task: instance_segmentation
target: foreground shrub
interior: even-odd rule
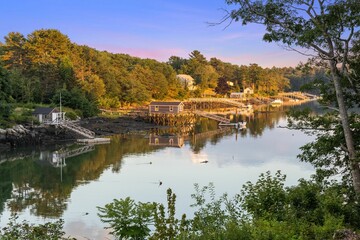
[[[62,219],[52,223],[47,223],[38,225],[34,225],[30,224],[26,221],[19,223],[17,221],[18,216],[12,216],[9,223],[5,227],[0,230],[0,240],[36,240],[44,239],[49,240],[55,240],[61,239],[63,240],[68,239],[73,239],[75,238],[64,237],[63,225],[64,223]]]
[[[260,175],[256,183],[248,182],[244,184],[240,193],[231,198],[226,194],[216,197],[214,185],[210,184],[201,188],[195,183],[195,193],[191,196],[196,202],[191,206],[195,208],[194,217],[188,220],[184,214],[181,219],[175,218],[175,196],[169,188],[167,196],[168,202],[167,216],[166,217],[164,205],[155,203],[136,203],[128,198],[124,200],[116,200],[111,204],[106,205],[105,208],[99,208],[102,221],[109,222],[115,236],[122,238],[137,239],[219,239],[253,239],[262,240],[275,239],[311,240],[332,239],[337,230],[348,229],[358,230],[359,210],[359,204],[350,197],[353,193],[349,190],[344,194],[344,187],[336,183],[320,182],[313,180],[299,180],[298,186],[284,187],[286,176],[278,172],[273,176],[269,172]],[[137,235],[130,234],[135,226],[142,226],[136,229]],[[155,226],[151,232],[149,226]],[[115,229],[121,229],[120,233]],[[127,209],[134,209],[134,211],[126,210]]]

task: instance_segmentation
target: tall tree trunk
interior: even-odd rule
[[[342,126],[346,143],[346,146],[348,151],[350,167],[351,173],[354,189],[357,195],[360,196],[360,170],[359,163],[357,160],[357,156],[352,132],[351,131],[348,116],[347,108],[345,104],[343,92],[340,82],[340,78],[338,70],[336,64],[336,60],[330,60],[329,62],[334,85],[336,93],[337,101],[339,109]]]

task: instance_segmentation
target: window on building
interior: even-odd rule
[[[159,111],[159,106],[155,106],[155,111]]]
[[[159,143],[159,139],[157,138],[155,138],[155,145],[158,145]]]
[[[174,141],[172,138],[170,139],[169,140],[169,145],[173,145]]]
[[[173,106],[169,106],[169,111],[172,112],[173,110]]]

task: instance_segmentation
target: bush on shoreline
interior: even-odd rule
[[[304,240],[325,239],[333,239],[334,234],[344,229],[348,232],[354,234],[350,229],[360,230],[360,207],[350,193],[344,191],[344,187],[336,183],[326,183],[313,180],[307,180],[300,179],[298,186],[284,187],[285,177],[279,171],[273,176],[268,172],[261,175],[256,183],[247,182],[242,188],[241,192],[232,198],[225,194],[217,198],[213,184],[201,188],[195,184],[195,193],[191,196],[196,202],[191,206],[195,208],[194,218],[189,219],[183,214],[181,219],[176,219],[175,206],[176,195],[169,188],[167,192],[168,205],[167,209],[160,203],[137,203],[131,199],[117,200],[103,207],[98,207],[102,221],[109,223],[115,237],[135,239],[250,239],[300,239]],[[128,214],[113,214],[123,212],[125,209],[138,209],[134,211],[125,211]],[[149,231],[149,226],[154,226],[154,231]]]
[[[286,177],[279,170],[274,176],[267,172],[260,175],[256,183],[246,182],[238,194],[233,197],[224,194],[218,197],[215,192],[215,186],[211,183],[207,186],[201,187],[195,183],[195,193],[191,195],[195,203],[190,206],[195,209],[194,217],[189,219],[183,214],[179,220],[176,216],[176,196],[171,189],[167,189],[167,207],[159,203],[138,203],[129,198],[117,200],[102,207],[98,207],[101,220],[109,225],[113,235],[120,239],[213,239],[242,240],[295,239],[299,240],[336,239],[360,239],[360,235],[356,234],[360,227],[360,207],[349,188],[338,183],[317,181],[315,177],[310,180],[300,179],[298,185],[289,187],[284,186]],[[13,216],[8,224],[0,230],[0,239],[73,239],[65,236],[63,229],[63,220],[45,224],[33,225],[25,221],[18,223],[17,217]]]

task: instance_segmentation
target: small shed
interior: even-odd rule
[[[149,113],[153,113],[170,114],[177,114],[183,111],[184,111],[184,104],[181,102],[161,102],[153,101],[155,102],[151,102],[149,106]]]
[[[234,93],[230,93],[230,98],[239,98],[237,99],[243,98],[243,95],[245,95],[241,92],[232,92]]]
[[[42,107],[38,107],[34,110],[33,114],[38,120],[41,123],[57,123],[59,120],[64,119],[65,112],[60,112],[58,108]]]

